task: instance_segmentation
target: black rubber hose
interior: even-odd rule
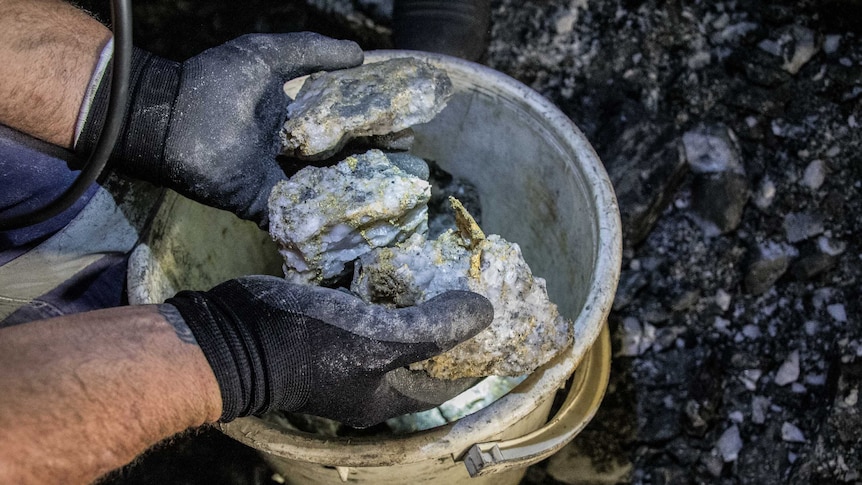
[[[18,229],[42,222],[63,212],[78,200],[99,176],[106,165],[119,134],[128,100],[132,51],[132,23],[131,0],[112,0],[111,7],[113,31],[113,57],[109,79],[110,91],[106,119],[96,145],[75,181],[58,197],[44,206],[27,213],[15,216],[0,222],[0,231]]]

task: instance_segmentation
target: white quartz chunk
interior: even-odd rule
[[[305,167],[289,179],[279,182],[273,189],[269,197],[270,232],[285,260],[284,267],[286,278],[295,283],[319,283],[339,277],[348,269],[346,265],[373,248],[391,245],[404,240],[414,233],[424,234],[427,230],[427,202],[430,196],[430,183],[395,166],[380,150],[372,150],[363,154],[352,156],[331,167]]]
[[[544,279],[533,276],[522,256],[519,246],[496,235],[485,236],[465,210],[455,201],[457,229],[444,232],[437,240],[427,240],[421,235],[415,235],[395,247],[379,248],[364,254],[356,266],[351,290],[366,301],[402,307],[420,303],[448,290],[469,290],[483,295],[491,301],[495,314],[491,325],[475,337],[436,357],[413,365],[414,369],[425,369],[432,377],[448,379],[494,375],[515,376],[529,373],[548,361],[572,341],[572,323],[559,314],[556,305],[549,301]]]
[[[410,58],[402,58],[364,65],[355,68],[314,74],[308,78],[287,110],[288,118],[281,133],[284,154],[303,159],[323,159],[335,153],[351,138],[381,135],[390,135],[430,120],[443,109],[452,92],[452,85],[446,73],[424,61]]]

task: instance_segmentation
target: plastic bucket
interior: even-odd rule
[[[436,162],[452,175],[467,179],[478,189],[482,204],[482,229],[518,243],[534,274],[545,277],[550,297],[574,323],[575,343],[492,405],[447,425],[415,433],[354,438],[334,438],[284,429],[254,416],[222,425],[223,432],[257,449],[288,483],[339,483],[346,481],[374,484],[407,483],[492,483],[498,485],[519,483],[527,466],[546,458],[568,443],[592,418],[607,386],[610,352],[606,321],[617,285],[621,255],[621,235],[618,208],[607,174],[587,139],[555,106],[523,84],[484,66],[441,55],[403,51],[367,52],[366,63],[407,56],[425,59],[448,72],[456,92],[446,108],[430,123],[415,127],[414,154]],[[152,230],[131,257],[128,290],[132,304],[159,302],[182,289],[206,289],[226,279],[245,274],[261,273],[280,274],[280,260],[267,235],[232,215],[200,205],[170,193],[155,217]],[[567,395],[555,417],[548,418],[557,391],[565,387]]]

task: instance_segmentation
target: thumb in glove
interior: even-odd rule
[[[345,292],[321,287],[291,284],[279,278],[256,276],[231,280],[205,292],[182,292],[165,303],[175,307],[191,330],[214,371],[222,393],[223,403],[222,421],[278,409],[326,417],[357,427],[369,426],[394,416],[431,408],[438,404],[422,397],[421,389],[415,389],[404,376],[404,366],[434,356],[473,336],[491,323],[494,310],[488,300],[475,293],[459,291],[447,292],[415,307],[392,309],[368,304]]]

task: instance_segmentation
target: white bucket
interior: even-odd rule
[[[484,66],[441,55],[402,51],[367,52],[366,63],[407,56],[425,59],[448,72],[456,92],[446,108],[430,123],[414,127],[416,138],[413,154],[436,162],[445,170],[476,185],[482,203],[482,229],[518,243],[534,274],[545,277],[550,297],[574,323],[575,343],[495,403],[453,423],[417,433],[353,438],[334,438],[284,429],[254,416],[223,425],[223,432],[255,448],[290,483],[338,483],[346,481],[374,484],[461,483],[517,484],[523,476],[525,467],[551,455],[571,440],[592,417],[606,389],[611,349],[605,326],[618,280],[621,255],[621,234],[618,209],[611,184],[598,157],[581,132],[555,106],[523,84]],[[171,193],[163,204],[148,237],[133,253],[128,276],[131,303],[158,303],[181,289],[205,289],[234,276],[258,273],[280,274],[280,260],[267,235],[232,215],[200,205]],[[557,414],[548,420],[554,394],[569,381],[568,395]]]

